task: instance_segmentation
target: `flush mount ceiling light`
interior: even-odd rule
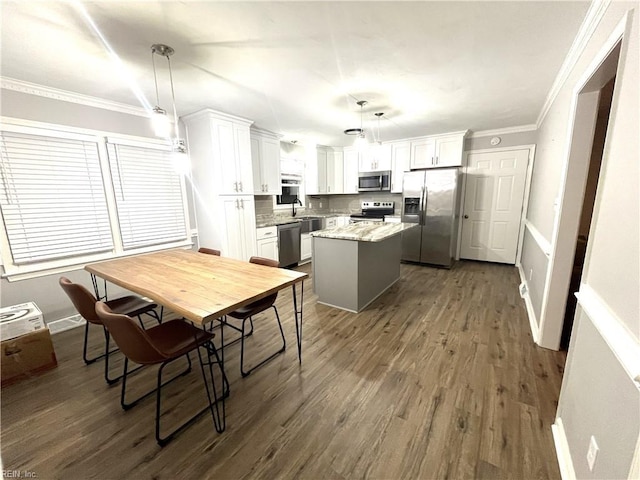
[[[162,44],[153,44],[151,47],[154,78],[156,94],[156,105],[153,109],[152,122],[156,136],[172,140],[172,145],[174,156],[174,166],[179,173],[184,173],[188,168],[188,160],[186,144],[184,140],[179,138],[178,119],[175,100],[175,96],[172,73],[170,58],[175,52],[172,47]],[[174,127],[173,138],[171,134],[171,125],[165,109],[160,108],[158,83],[155,62],[155,55],[160,55],[167,59],[168,65],[170,84],[172,104],[174,120]]]
[[[348,129],[344,131],[344,134],[349,135],[355,135],[357,136],[354,144],[359,150],[365,147],[367,143],[365,131],[363,128],[363,107],[369,102],[361,100],[355,103],[360,106],[360,128]]]

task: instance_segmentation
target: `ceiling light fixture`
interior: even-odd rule
[[[360,107],[360,128],[348,129],[344,131],[344,134],[349,135],[356,135],[356,139],[353,145],[359,150],[361,150],[367,146],[366,134],[363,128],[363,107],[369,102],[362,100],[356,102]]]
[[[377,117],[377,138],[376,143],[377,145],[381,145],[382,144],[380,134],[380,118],[385,114],[382,112],[381,112],[373,114]]]
[[[186,144],[184,140],[179,137],[178,119],[175,100],[175,96],[172,73],[170,58],[175,52],[172,47],[162,44],[153,44],[151,47],[154,78],[156,93],[156,105],[153,109],[152,122],[156,136],[172,140],[172,147],[174,155],[173,161],[175,170],[181,173],[188,173],[188,160]],[[173,139],[171,133],[171,125],[165,109],[160,108],[158,83],[155,62],[155,55],[166,57],[168,64],[174,122],[174,126]]]

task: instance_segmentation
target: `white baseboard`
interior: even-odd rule
[[[84,326],[85,320],[78,314],[76,314],[71,316],[49,322],[47,324],[51,334],[55,334],[78,327]]]
[[[576,480],[576,476],[572,461],[568,443],[561,418],[556,418],[555,423],[551,426],[559,467],[561,474],[562,480]]]
[[[521,265],[519,264],[517,267],[520,275],[521,283],[519,289],[520,296],[524,300],[530,324],[531,333],[532,333],[533,340],[537,345],[539,338],[539,329],[537,319],[535,315],[529,294],[528,281],[527,283],[526,277]]]

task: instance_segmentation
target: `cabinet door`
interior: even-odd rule
[[[374,162],[372,154],[369,148],[359,153],[359,172],[369,172],[374,171]]]
[[[262,178],[262,166],[263,164],[262,143],[260,138],[252,136],[250,139],[251,155],[252,160],[253,178],[254,193],[258,195],[265,195],[265,184]]]
[[[219,170],[221,179],[220,177],[221,194],[228,194],[237,195],[239,191],[239,181],[237,177],[237,156],[236,147],[237,143],[235,138],[233,125],[229,122],[218,120],[212,121],[212,131],[214,146],[218,150],[216,158],[211,160],[220,162],[221,166]]]
[[[344,171],[343,152],[328,152],[326,164],[327,166],[327,193],[343,193],[344,175]]]
[[[370,160],[371,171],[387,171],[391,170],[392,156],[391,148],[391,144],[384,144],[380,145],[373,145],[368,149]]]
[[[317,193],[322,194],[327,194],[327,151],[318,150],[317,155]]]
[[[435,154],[435,141],[432,137],[414,141],[411,142],[411,154],[410,165],[411,169],[420,169],[429,168],[433,166]]]
[[[235,160],[236,176],[238,184],[238,193],[251,194],[254,192],[253,186],[253,172],[251,156],[250,131],[249,126],[239,125],[233,125],[235,144]],[[223,156],[223,169],[224,171],[225,159]]]
[[[436,139],[435,162],[435,166],[439,167],[452,166],[462,166],[463,151],[464,145],[464,138],[461,134],[455,136],[441,137]]]
[[[312,237],[308,234],[301,234],[301,261],[309,260],[312,256]]]
[[[226,229],[226,238],[227,242],[225,256],[241,260],[248,261],[251,256],[255,255],[256,245],[255,210],[253,198],[248,196],[236,196],[232,197],[227,197],[222,200],[223,204],[223,210],[225,214],[225,222],[222,228]]]
[[[358,184],[359,162],[359,152],[353,148],[345,148],[343,154],[344,173],[343,192],[346,193],[358,193]]]
[[[280,145],[278,140],[272,139],[263,139],[262,144],[262,159],[261,172],[262,181],[265,186],[265,194],[276,195],[280,194]]]
[[[392,149],[392,164],[391,193],[402,193],[403,185],[402,187],[404,172],[410,170],[410,156],[411,148],[409,142],[399,142],[391,145]]]
[[[258,240],[257,245],[257,255],[261,257],[268,258],[272,259],[277,261],[279,259],[278,254],[278,247],[277,238],[270,238],[272,239]]]
[[[319,194],[318,177],[318,161],[317,156],[312,158],[308,158],[305,160],[304,177],[304,186],[306,195],[314,195]]]

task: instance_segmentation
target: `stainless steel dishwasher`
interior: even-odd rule
[[[278,243],[280,267],[296,266],[300,260],[300,249],[301,227],[299,222],[278,225]]]

